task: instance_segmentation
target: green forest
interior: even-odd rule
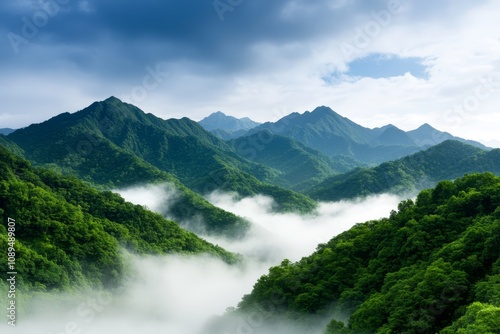
[[[258,314],[264,324],[271,325],[287,320],[304,333],[324,320],[325,334],[342,333],[454,333],[500,334],[500,178],[490,173],[467,175],[454,181],[442,181],[435,188],[422,191],[416,199],[401,202],[388,218],[362,223],[318,246],[315,253],[295,263],[285,260],[278,266],[274,267],[254,285],[252,292],[244,297],[237,307],[213,324],[214,332],[234,330],[236,325],[231,319],[248,314]]]
[[[140,206],[125,202],[120,196],[109,191],[100,191],[72,176],[63,176],[51,170],[31,167],[28,161],[13,154],[0,145],[0,214],[3,222],[0,226],[0,249],[7,249],[8,237],[6,226],[8,218],[16,220],[16,264],[19,275],[18,288],[24,291],[40,292],[77,290],[87,287],[97,288],[117,286],[124,277],[126,266],[121,248],[136,254],[210,254],[229,263],[238,262],[238,257],[217,246],[211,244],[192,233],[184,230],[175,222],[167,220],[158,214],[153,213]],[[7,268],[7,259],[4,255],[0,260],[0,267]]]

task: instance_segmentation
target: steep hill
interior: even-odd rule
[[[487,151],[456,141],[450,140],[422,151],[395,161],[387,162],[373,168],[359,168],[342,175],[330,177],[307,191],[310,196],[318,200],[331,201],[386,192],[408,193],[434,186],[439,180],[452,180],[467,173],[490,171],[500,176],[500,149]]]
[[[258,280],[251,293],[245,296],[236,309],[212,323],[211,329],[204,333],[234,332],[239,329],[247,332],[270,333],[420,333],[499,333],[500,324],[500,178],[490,173],[467,175],[455,181],[443,181],[433,189],[420,192],[415,203],[410,200],[401,202],[397,212],[393,211],[389,218],[359,224],[318,247],[316,252],[296,263],[285,260]]]
[[[181,229],[177,223],[168,220],[137,205],[125,202],[120,196],[108,191],[99,191],[74,177],[63,176],[49,170],[31,167],[29,162],[16,156],[0,145],[0,215],[4,223],[0,224],[0,247],[7,251],[8,237],[7,225],[8,217],[16,221],[14,234],[16,254],[16,268],[19,273],[17,287],[24,291],[29,290],[41,291],[78,289],[88,287],[100,287],[119,283],[124,273],[124,261],[120,252],[121,246],[136,254],[164,254],[171,253],[192,254],[207,253],[221,258],[228,262],[233,262],[237,259],[228,252],[201,239],[194,234]],[[0,266],[7,269],[7,257],[0,257]]]

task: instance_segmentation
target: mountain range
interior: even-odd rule
[[[406,132],[392,125],[371,129],[359,125],[323,106],[302,114],[293,113],[273,123],[258,124],[247,118],[239,119],[217,112],[197,123],[187,118],[162,120],[114,97],[110,97],[75,113],[64,113],[44,122],[15,131],[6,137],[0,135],[0,143],[37,164],[56,168],[108,189],[129,186],[140,183],[170,182],[183,193],[182,200],[171,208],[172,218],[183,221],[196,214],[196,203],[203,203],[205,214],[217,211],[228,219],[221,220],[218,214],[213,213],[204,219],[205,223],[198,231],[240,230],[245,224],[233,215],[220,212],[201,197],[215,190],[230,191],[245,197],[260,194],[272,196],[276,203],[275,210],[306,212],[314,209],[315,203],[309,196],[322,200],[356,196],[388,189],[362,184],[370,166],[412,154],[449,140],[456,140],[485,150],[484,145],[456,137],[425,124],[414,130]],[[237,132],[242,130],[246,134],[224,141],[207,130]],[[426,175],[436,183],[445,176],[456,177],[460,175],[441,173],[441,175]],[[411,185],[403,182],[399,188],[420,189],[414,180]],[[468,150],[464,149],[453,157],[465,159]],[[415,180],[422,176],[416,172],[410,177]],[[489,170],[487,166],[478,165],[479,170]],[[429,153],[430,164],[434,163],[433,154]],[[338,191],[338,187],[347,187],[349,191]],[[406,174],[402,179],[410,180]],[[435,159],[446,159],[442,156]]]
[[[212,135],[195,122],[187,118],[163,120],[151,114],[147,114],[137,108],[112,97],[104,101],[96,102],[79,112],[61,114],[43,123],[30,125],[9,135],[6,140],[17,145],[28,159],[39,165],[53,165],[66,173],[74,174],[83,179],[108,188],[125,187],[140,183],[171,182],[183,195],[170,210],[176,220],[182,221],[190,220],[201,210],[205,226],[193,227],[197,232],[205,230],[209,232],[231,231],[235,233],[246,224],[233,215],[212,206],[200,196],[215,190],[233,191],[243,196],[265,194],[275,198],[277,210],[294,211],[311,211],[316,203],[306,196],[265,182],[279,183],[279,171],[247,160],[236,154],[229,144]]]
[[[439,131],[426,124],[412,131],[406,132],[392,125],[388,125],[380,128],[370,129],[362,126],[338,114],[328,107],[321,106],[311,112],[307,111],[302,114],[293,113],[282,118],[276,122],[267,122],[248,131],[247,135],[253,134],[263,130],[295,139],[310,147],[319,151],[331,157],[335,157],[339,155],[350,157],[364,163],[378,164],[390,160],[394,160],[437,144],[449,139],[461,141],[477,147],[486,148],[485,146],[477,142],[455,137],[448,133]]]

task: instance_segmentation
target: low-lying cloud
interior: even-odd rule
[[[203,327],[212,317],[223,314],[227,307],[236,306],[244,294],[249,293],[258,278],[267,272],[270,266],[278,264],[285,258],[295,261],[312,253],[318,244],[326,241],[357,223],[388,216],[391,210],[396,208],[399,198],[391,195],[381,195],[359,200],[330,203],[321,203],[315,213],[305,215],[271,212],[272,199],[262,196],[240,199],[229,194],[215,192],[206,197],[213,204],[246,218],[251,222],[252,226],[246,237],[238,241],[221,238],[206,238],[232,251],[242,254],[245,259],[241,264],[231,266],[207,255],[195,256],[172,255],[155,257],[138,257],[130,255],[132,272],[125,286],[110,294],[106,292],[89,292],[76,296],[50,296],[30,302],[36,313],[19,319],[17,328],[12,328],[0,323],[1,333],[30,334],[34,333],[51,334],[106,334],[110,333],[131,334],[141,333],[204,334]],[[172,188],[161,186],[149,186],[120,192],[126,199],[164,213],[176,195]]]
[[[355,224],[388,216],[391,210],[397,207],[400,198],[394,195],[379,195],[357,200],[326,203],[320,203],[314,213],[302,215],[294,213],[275,213],[271,209],[274,200],[265,196],[257,196],[238,200],[236,196],[226,193],[214,192],[208,196],[208,200],[214,205],[248,219],[252,225],[251,229],[246,238],[239,241],[206,237],[210,241],[215,242],[229,250],[243,254],[249,257],[256,258],[274,263],[278,263],[285,258],[295,261],[313,252],[318,244],[326,242],[336,235],[350,228]]]
[[[157,184],[124,188],[115,190],[119,194],[127,201],[136,204],[144,206],[150,210],[161,214],[165,216],[168,215],[168,212],[171,207],[179,197],[179,194],[174,185],[167,183],[160,183],[162,184]]]

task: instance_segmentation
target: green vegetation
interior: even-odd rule
[[[19,280],[17,285],[20,289],[34,291],[52,291],[76,289],[86,287],[102,287],[113,286],[120,282],[124,272],[124,260],[120,251],[122,247],[136,254],[166,254],[170,253],[191,254],[207,253],[232,263],[237,260],[234,255],[201,239],[194,234],[181,229],[177,223],[168,220],[137,205],[125,202],[120,196],[108,191],[99,191],[74,177],[58,175],[55,171],[31,167],[29,162],[17,156],[0,146],[0,215],[2,219],[0,226],[0,249],[7,249],[7,218],[16,219],[16,264]],[[7,268],[7,260],[4,255],[0,260],[0,268]]]
[[[282,185],[299,191],[318,183],[327,177],[348,171],[363,164],[352,159],[340,156],[333,158],[327,156],[320,152],[310,148],[299,142],[290,138],[274,134],[268,130],[264,130],[253,134],[230,141],[238,154],[245,158],[270,167],[275,169],[283,173],[279,176],[285,181]]]
[[[456,141],[449,140],[428,149],[403,158],[399,160],[384,163],[374,168],[359,168],[344,174],[331,177],[305,192],[316,200],[331,201],[389,192],[406,194],[434,186],[438,181],[458,178],[466,173],[483,172],[490,171],[500,176],[500,149],[487,151]]]
[[[500,178],[490,173],[465,175],[453,182],[444,180],[433,189],[421,191],[415,202],[408,200],[399,203],[398,212],[393,211],[389,218],[359,224],[318,247],[315,253],[295,263],[286,260],[279,266],[271,268],[268,274],[260,278],[249,295],[245,296],[232,315],[257,312],[266,324],[285,319],[300,326],[312,319],[323,318],[335,318],[328,324],[327,333],[500,333]],[[338,314],[344,314],[348,321],[343,325]]]
[[[6,147],[7,148],[16,155],[24,157],[24,151],[18,146],[10,140],[5,136],[0,134],[0,146]]]

